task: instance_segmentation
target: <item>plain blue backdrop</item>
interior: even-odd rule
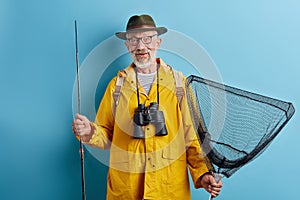
[[[300,2],[295,0],[244,0],[211,1],[195,0],[183,1],[161,0],[117,0],[113,1],[87,0],[83,1],[77,0],[0,0],[0,95],[0,142],[0,200],[35,199],[51,200],[55,199],[68,200],[81,199],[80,160],[78,150],[79,144],[71,132],[71,123],[73,119],[72,102],[73,85],[76,78],[74,39],[74,20],[77,19],[79,26],[80,62],[82,62],[99,43],[112,36],[115,32],[124,30],[130,15],[147,13],[152,15],[159,26],[164,26],[187,35],[204,47],[216,64],[224,82],[230,85],[276,98],[292,102],[296,109],[296,114],[265,152],[258,158],[241,169],[229,179],[225,179],[222,193],[217,199],[243,200],[262,199],[297,199],[300,158],[298,154],[299,148],[299,116],[297,111],[300,101],[299,91],[300,79],[300,58],[299,54],[300,40]],[[86,184],[88,200],[105,199],[107,168],[86,151]],[[208,199],[208,194],[202,190],[192,190],[193,199]],[[106,75],[114,76],[107,70]],[[106,87],[99,84],[98,88]]]

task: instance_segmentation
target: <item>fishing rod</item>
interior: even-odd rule
[[[78,53],[78,39],[77,22],[75,19],[75,37],[76,55],[76,64],[77,82],[77,91],[78,97],[77,95],[78,107],[78,111],[79,115],[81,113],[80,104],[80,74],[79,70]],[[84,149],[82,141],[82,137],[80,136],[79,135],[80,139],[79,141],[80,145],[79,149],[81,164],[81,172],[82,190],[82,200],[86,200],[85,183],[84,163]]]

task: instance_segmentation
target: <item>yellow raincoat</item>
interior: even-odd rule
[[[159,75],[159,110],[163,111],[168,132],[168,136],[155,136],[155,128],[153,123],[143,127],[146,139],[135,139],[132,137],[133,133],[133,120],[134,112],[138,104],[137,100],[136,77],[133,63],[124,70],[119,72],[118,76],[126,76],[116,110],[114,104],[113,93],[115,89],[116,81],[116,77],[112,79],[107,88],[100,105],[96,116],[95,123],[93,123],[94,134],[87,144],[104,149],[110,148],[110,163],[107,184],[107,200],[139,200],[143,199],[164,200],[187,200],[191,198],[189,181],[187,167],[187,165],[196,188],[201,187],[197,183],[198,178],[208,171],[203,157],[201,151],[200,146],[192,126],[192,122],[189,112],[186,96],[183,96],[180,106],[175,93],[175,81],[171,68],[164,63],[161,59],[156,59],[160,66],[158,71]],[[140,102],[148,106],[153,102],[157,102],[157,81],[156,77],[148,95],[138,82]]]

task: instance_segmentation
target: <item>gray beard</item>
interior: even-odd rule
[[[137,61],[134,61],[135,66],[139,68],[143,69],[147,68],[151,66],[151,61],[150,61],[146,63],[141,63]]]
[[[145,63],[141,62],[140,62],[136,59],[135,54],[132,54],[133,60],[133,64],[134,62],[135,66],[141,69],[149,68],[151,65],[155,60],[154,56],[153,58],[153,54],[150,50],[148,53],[149,53],[150,57],[149,61]]]

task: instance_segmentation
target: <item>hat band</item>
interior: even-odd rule
[[[129,27],[131,28],[126,30],[128,31],[134,29],[145,29],[150,28],[148,29],[153,28],[157,28],[155,26],[149,25],[139,25],[135,26]]]

